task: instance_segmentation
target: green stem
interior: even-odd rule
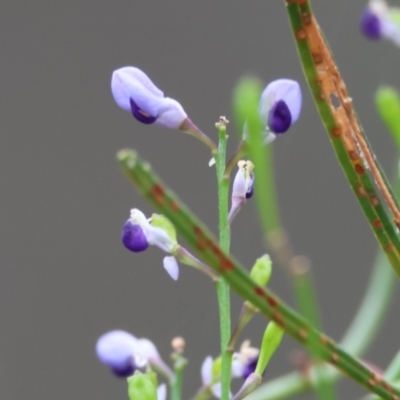
[[[227,144],[226,125],[225,120],[221,117],[220,121],[217,125],[219,133],[218,153],[216,156],[216,167],[218,187],[219,234],[219,240],[221,249],[229,255],[230,239],[230,229],[228,221],[229,193],[229,177],[224,176],[226,164],[226,148]],[[228,344],[230,339],[231,333],[230,298],[230,290],[228,282],[223,278],[216,283],[219,308],[220,324],[220,338],[222,365],[221,368],[221,378],[222,400],[228,400],[230,391],[231,371],[232,353],[228,351]]]
[[[397,274],[400,276],[400,243],[391,220],[386,211],[377,192],[360,155],[358,147],[363,142],[368,149],[368,144],[346,91],[346,87],[335,64],[331,53],[325,41],[313,14],[308,0],[285,0],[287,10],[303,70],[322,121],[327,131],[340,164],[379,243]],[[388,203],[392,201],[397,203],[377,161],[375,166],[384,182],[386,192],[382,195]],[[333,101],[334,97],[339,102],[339,106],[335,106]]]
[[[175,377],[173,381],[171,383],[171,400],[181,400],[182,393],[183,375],[184,370],[187,364],[187,360],[180,355],[179,354],[175,354],[175,360],[174,367]]]
[[[396,282],[395,275],[384,253],[380,250],[375,262],[368,286],[361,304],[354,319],[343,338],[340,345],[354,356],[362,356],[373,341],[381,327],[393,295]],[[255,393],[248,397],[248,400],[283,400],[300,393],[306,390],[310,390],[313,386],[309,380],[305,376],[298,372],[294,372],[275,379],[261,386]],[[336,381],[341,375],[335,371],[329,370],[329,379]],[[399,192],[399,179],[397,179],[396,186],[397,192]],[[313,374],[316,369],[321,369],[314,367],[311,372]]]
[[[376,374],[361,362],[340,348],[333,340],[314,328],[301,316],[282,301],[268,288],[263,288],[255,283],[240,263],[231,256],[222,250],[215,238],[199,219],[178,198],[160,179],[152,170],[149,164],[142,161],[133,150],[123,150],[118,153],[118,159],[122,169],[139,190],[153,206],[173,223],[177,231],[187,242],[200,259],[220,274],[241,297],[251,302],[266,317],[271,318],[304,346],[314,352],[321,359],[343,372],[370,391],[375,393],[384,399],[393,400],[393,395],[400,397],[400,391],[384,380],[375,380]]]

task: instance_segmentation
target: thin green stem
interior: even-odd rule
[[[216,166],[218,189],[219,232],[219,241],[221,249],[229,255],[230,241],[230,229],[228,221],[229,193],[229,177],[224,176],[226,164],[226,148],[227,144],[226,125],[226,120],[222,117],[217,125],[219,133],[218,153],[216,156]],[[222,363],[221,370],[221,378],[222,400],[228,400],[230,391],[231,371],[232,354],[228,349],[228,344],[230,339],[231,333],[230,298],[230,290],[228,282],[223,278],[216,283],[219,308],[220,324],[220,338]]]
[[[152,170],[150,165],[141,161],[136,152],[129,150],[121,150],[118,155],[119,162],[123,170],[139,190],[154,207],[171,221],[180,235],[186,240],[188,244],[200,259],[220,274],[241,297],[251,302],[265,316],[275,321],[288,333],[323,360],[346,374],[361,385],[385,399],[393,400],[393,395],[400,397],[400,391],[394,388],[384,380],[376,380],[376,374],[361,362],[344,351],[331,339],[313,327],[301,316],[283,302],[268,288],[264,288],[256,284],[238,261],[222,250],[215,238],[199,219],[195,216],[161,180]]]
[[[187,363],[186,359],[179,355],[176,355],[176,358],[174,367],[175,377],[173,381],[171,383],[171,400],[181,400],[182,395],[183,373]]]

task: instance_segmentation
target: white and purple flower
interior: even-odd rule
[[[364,36],[371,40],[388,39],[398,46],[400,46],[400,26],[394,17],[395,15],[399,13],[397,9],[389,7],[384,0],[371,0],[362,13],[360,19],[360,29]]]
[[[245,340],[242,344],[238,353],[233,353],[232,366],[232,376],[236,378],[241,378],[245,381],[255,370],[257,365],[259,354],[259,349],[250,346],[250,340]]]
[[[153,226],[151,223],[152,219],[147,219],[141,211],[137,209],[132,209],[130,213],[130,217],[124,224],[121,236],[122,242],[127,249],[133,252],[141,252],[147,249],[149,245],[155,245],[165,252],[171,254],[178,246],[176,239],[172,234],[168,234],[167,231],[159,226]],[[179,276],[179,267],[175,257],[171,256],[164,257],[163,264],[164,268],[173,280],[177,280]]]
[[[132,375],[137,370],[142,370],[149,366],[154,367],[162,371],[167,375],[173,375],[170,369],[161,358],[155,346],[150,340],[143,338],[139,339],[127,332],[122,330],[114,330],[102,335],[98,340],[96,346],[96,352],[99,359],[102,363],[109,367],[116,376],[124,378]]]
[[[228,218],[230,224],[233,219],[239,211],[245,202],[252,197],[254,192],[253,188],[255,176],[253,172],[254,166],[251,161],[240,160],[238,163],[238,170],[235,176],[233,184],[231,202],[231,206]]]
[[[111,89],[116,103],[123,109],[131,112],[134,117],[139,121],[145,124],[149,124],[156,123],[174,129],[179,129],[183,122],[188,117],[180,103],[173,99],[164,96],[163,92],[157,88],[147,75],[142,71],[135,67],[127,66],[113,71],[111,82]]]
[[[264,120],[269,131],[277,135],[285,133],[298,119],[300,114],[302,102],[302,96],[300,87],[297,81],[286,79],[278,79],[268,84],[262,93],[261,97],[259,110],[261,116]]]

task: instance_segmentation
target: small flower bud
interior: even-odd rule
[[[96,353],[101,362],[108,366],[118,377],[126,377],[132,375],[136,368],[134,361],[134,354],[137,348],[137,339],[132,335],[127,332],[119,330],[115,330],[105,334],[98,339],[96,346]]]
[[[265,287],[269,281],[271,276],[272,270],[272,262],[269,255],[266,254],[261,257],[257,259],[255,263],[250,272],[250,276],[259,286]]]
[[[153,381],[152,377],[147,374],[144,374],[140,372],[136,372],[135,374],[128,379],[128,394],[130,400],[157,400],[157,391],[156,386]]]
[[[116,103],[125,110],[130,111],[137,120],[145,124],[149,124],[156,123],[170,128],[177,129],[181,126],[187,115],[181,105],[175,100],[164,96],[163,92],[157,88],[147,75],[138,68],[129,66],[115,70],[112,75],[111,88]]]
[[[255,372],[260,375],[263,374],[272,356],[278,348],[282,340],[284,335],[284,331],[278,324],[271,320],[268,324],[263,336],[259,357]]]
[[[264,120],[270,131],[276,134],[281,134],[285,132],[298,120],[300,113],[302,101],[302,97],[300,87],[297,81],[286,79],[279,79],[268,84],[261,96],[260,109],[260,114]]]
[[[174,338],[173,339],[171,342],[171,346],[175,353],[183,353],[184,349],[185,349],[186,343],[184,338],[179,336]]]
[[[231,208],[229,214],[228,219],[230,223],[246,201],[253,196],[253,186],[255,177],[253,172],[254,166],[251,161],[246,161],[242,160],[238,162],[238,171],[236,175],[233,183],[231,203]]]

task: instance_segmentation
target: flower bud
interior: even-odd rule
[[[276,134],[281,134],[285,132],[298,120],[300,113],[302,101],[302,97],[300,87],[297,81],[286,79],[278,79],[268,84],[261,96],[261,100],[259,109],[261,117],[263,118],[270,131]]]
[[[265,287],[269,281],[271,276],[272,270],[272,262],[269,255],[266,254],[261,257],[257,259],[255,263],[250,272],[250,276],[259,286]]]
[[[128,394],[130,400],[157,400],[157,391],[156,386],[152,378],[149,374],[144,374],[140,372],[136,372],[135,374],[128,379]]]
[[[236,175],[233,183],[231,203],[231,208],[229,214],[228,219],[230,223],[246,201],[253,196],[253,186],[255,177],[253,172],[254,166],[252,162],[248,161],[240,160],[238,163],[238,171]]]
[[[98,339],[96,346],[96,353],[101,362],[108,366],[118,377],[126,377],[132,375],[136,368],[134,361],[134,354],[137,349],[137,339],[132,335],[127,332],[119,330],[115,330],[105,334]]]
[[[145,73],[136,67],[127,66],[116,70],[112,73],[111,87],[112,93],[117,104],[125,110],[130,111],[137,120],[145,124],[149,124],[156,123],[165,126],[169,128],[178,129],[187,117],[187,115],[181,105],[175,100],[164,96],[163,92],[159,90]]]
[[[284,331],[278,324],[271,320],[268,324],[263,336],[259,357],[255,372],[260,375],[263,374],[272,356],[278,348],[282,340],[284,335]]]

